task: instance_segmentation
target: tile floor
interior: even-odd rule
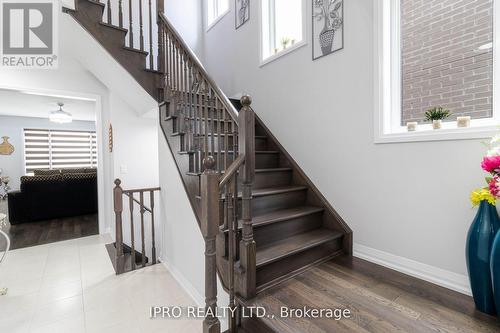
[[[189,320],[149,319],[149,310],[152,305],[168,306],[173,305],[186,306],[196,304],[184,291],[162,264],[119,276],[115,274],[104,245],[110,242],[109,236],[91,236],[85,238],[20,249],[10,252],[5,262],[0,268],[0,287],[8,287],[8,294],[0,297],[0,332],[17,333],[36,333],[40,332],[57,333],[126,333],[185,332],[201,332],[201,320]]]

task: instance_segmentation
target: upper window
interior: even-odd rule
[[[304,21],[304,6],[302,0],[262,0],[262,58],[264,61],[276,57],[280,54],[285,54],[303,44],[305,35],[304,30],[305,26]]]
[[[458,129],[457,117],[471,117],[472,127],[488,125],[493,123],[495,117],[494,106],[494,49],[496,43],[494,39],[494,19],[497,5],[491,0],[465,2],[461,0],[444,1],[432,7],[424,1],[404,0],[378,0],[377,18],[378,28],[378,58],[379,62],[378,83],[382,85],[379,89],[380,124],[383,125],[383,134],[406,132],[408,122],[418,122],[417,131],[432,130],[430,122],[426,120],[425,114],[428,110],[441,107],[450,111],[451,115],[443,121],[443,129]]]
[[[229,11],[229,0],[208,0],[208,6],[207,11],[208,15],[207,20],[209,29],[212,26]]]
[[[30,174],[36,169],[86,168],[84,167],[93,168],[97,167],[97,142],[96,133],[92,131],[68,131],[35,129],[24,129],[25,155],[25,168],[26,174]]]

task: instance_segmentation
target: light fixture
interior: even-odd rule
[[[62,108],[64,104],[59,102],[58,105],[59,106],[59,110],[54,111],[50,112],[49,119],[52,123],[53,122],[61,124],[67,123],[71,123],[73,119],[71,114],[62,110]]]

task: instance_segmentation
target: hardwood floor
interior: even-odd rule
[[[341,257],[318,266],[276,287],[264,292],[248,305],[261,306],[267,308],[267,314],[275,314],[275,319],[265,318],[260,323],[252,320],[245,322],[247,332],[267,332],[260,325],[264,324],[275,332],[384,332],[500,332],[500,325],[496,318],[475,311],[472,298],[356,258]],[[296,318],[278,318],[281,307],[300,309],[305,306],[312,308],[332,308],[349,309],[353,314],[351,319],[338,320],[323,318],[318,319]]]
[[[81,216],[29,223],[14,225],[7,224],[3,231],[7,233],[11,240],[11,249],[16,249],[67,240],[94,235],[98,235],[98,218],[96,214],[91,215]],[[0,213],[8,214],[7,201],[0,201]],[[0,248],[2,251],[5,247],[5,240],[0,236]]]

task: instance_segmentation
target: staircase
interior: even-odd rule
[[[152,12],[151,2],[140,1],[140,23],[124,22],[124,10],[123,3],[119,1],[118,25],[113,25],[110,2],[105,3],[89,0],[76,0],[76,10],[64,10],[81,24],[141,85],[146,91],[158,100],[160,124],[176,164],[206,243],[206,293],[207,307],[215,309],[217,293],[217,274],[230,297],[230,307],[252,306],[251,300],[266,289],[278,288],[283,281],[291,279],[311,267],[341,255],[352,255],[352,232],[297,164],[251,108],[251,98],[245,95],[240,101],[229,100],[207,73],[199,61],[164,15],[162,0],[156,2],[157,15],[149,15],[149,41],[153,40],[153,30],[158,29],[158,43],[144,46],[142,13],[146,7]],[[220,324],[216,317],[207,317],[203,324],[204,332],[220,332]],[[229,321],[229,332],[244,331],[237,316]],[[134,36],[141,35],[139,46],[134,44]],[[134,9],[130,0],[128,10]],[[103,16],[109,19],[103,23]]]

